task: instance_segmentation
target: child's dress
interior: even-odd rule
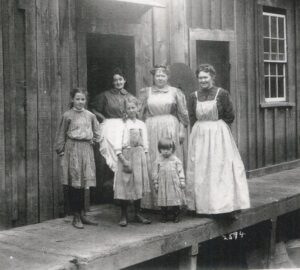
[[[128,160],[132,169],[131,173],[124,172],[122,161],[118,161],[118,164],[114,182],[114,198],[122,200],[137,200],[142,198],[144,194],[150,192],[150,185],[149,181],[147,161],[145,153],[148,153],[148,142],[146,126],[143,122],[137,119],[135,120],[128,119],[125,124],[123,133],[117,142],[115,151],[117,155],[122,153],[126,160]]]
[[[180,206],[186,204],[186,200],[184,191],[180,188],[180,182],[185,179],[182,163],[174,154],[169,157],[165,159],[161,154],[156,162],[154,169],[153,178],[154,184],[158,183],[157,206],[163,206],[161,207],[172,206]]]
[[[95,115],[85,109],[81,110],[77,110],[74,108],[65,112],[62,117],[56,137],[55,149],[58,154],[64,152],[61,161],[61,180],[64,185],[69,185],[76,188],[88,188],[92,186],[96,186],[95,165],[93,149],[92,145],[93,141],[98,142],[100,138],[99,131],[99,124]]]

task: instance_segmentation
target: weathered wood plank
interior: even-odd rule
[[[53,57],[50,57],[49,88],[51,92],[51,141],[54,142],[56,134],[57,126],[58,126],[61,114],[60,112],[61,106],[61,78],[59,75],[59,55],[60,57],[59,46],[59,0],[53,0],[49,2],[49,14],[50,12],[49,21],[49,54]],[[53,217],[59,217],[60,211],[60,206],[64,203],[61,201],[62,197],[62,186],[59,180],[59,176],[58,171],[59,170],[57,154],[52,148],[52,166],[53,204]]]
[[[198,248],[198,244],[196,244],[186,249],[181,250],[180,252],[179,259],[180,259],[179,264],[179,270],[196,270],[197,268],[197,262]]]
[[[227,29],[234,30],[235,26],[234,27],[235,21],[235,5],[236,1],[234,0],[228,0],[224,1],[221,1],[222,12],[221,17],[222,29],[225,30],[229,30]]]
[[[264,112],[264,154],[265,160],[264,164],[267,165],[265,166],[274,164],[274,113],[272,109],[265,109]]]
[[[201,15],[202,19],[202,23],[201,28],[208,29],[212,28],[211,27],[210,23],[211,19],[211,0],[201,0],[202,4]]]
[[[283,109],[279,109],[275,108],[274,111],[274,159],[275,163],[278,163],[286,161],[285,158],[286,154],[285,151],[286,147],[285,142],[286,142],[285,138],[286,134],[285,129],[285,110]]]
[[[26,142],[26,155],[27,163],[26,161],[27,185],[27,223],[35,223],[39,221],[38,202],[38,130],[38,112],[37,67],[36,56],[37,58],[36,35],[36,16],[35,1],[30,1],[30,7],[26,11],[26,30],[25,28],[26,36],[26,87],[26,135],[27,133]]]
[[[255,115],[258,104],[256,100],[256,91],[254,91],[256,82],[255,81],[255,71],[256,59],[252,56],[255,55],[255,41],[254,22],[255,12],[254,5],[252,1],[248,1],[244,4],[246,9],[245,12],[246,28],[247,50],[246,64],[247,74],[246,80],[247,84],[247,120],[248,136],[248,147],[247,151],[248,159],[248,169],[253,169],[257,167],[256,160],[257,153],[256,152],[256,131],[256,115]]]
[[[15,126],[16,130],[16,136],[15,143],[16,152],[12,154],[15,163],[13,169],[15,172],[17,180],[16,187],[16,192],[17,218],[14,225],[20,226],[26,224],[26,174],[25,170],[26,160],[26,123],[26,117],[25,104],[26,100],[25,61],[25,10],[15,9],[15,53],[14,57],[15,69],[15,81],[16,87],[15,102],[15,113],[17,122]]]
[[[222,17],[221,15],[222,9],[221,11],[222,5],[222,0],[211,0],[211,16],[210,21],[211,29],[221,29],[221,21]]]
[[[39,207],[40,221],[44,221],[53,217],[53,195],[52,170],[53,166],[52,153],[52,141],[51,134],[49,137],[49,131],[51,131],[51,108],[51,100],[50,77],[49,78],[50,70],[50,58],[55,56],[49,50],[50,39],[49,26],[49,17],[52,15],[49,10],[49,1],[36,0],[37,18],[37,68],[38,90],[38,126],[39,166]]]
[[[79,83],[78,78],[78,63],[77,58],[78,54],[77,45],[77,27],[76,6],[76,1],[74,0],[68,0],[69,2],[69,43],[70,57],[69,61],[70,65],[70,72],[71,88],[77,87]]]
[[[168,47],[169,49],[169,37],[168,32],[167,9],[157,8],[154,7],[152,10],[153,16],[153,44],[154,64],[170,63],[170,57]]]
[[[299,1],[295,1],[295,29],[296,51],[296,64],[295,68],[296,76],[296,97],[297,101],[296,118],[296,138],[298,138],[299,138],[300,134],[300,90],[299,92],[300,86],[300,36],[300,3]],[[297,148],[297,158],[299,158],[300,156],[300,143],[299,139],[297,139],[296,150]]]
[[[186,20],[186,6],[184,0],[172,0],[169,4],[170,27],[170,64],[174,63],[179,62],[187,64],[189,62],[188,47],[188,32]]]
[[[6,183],[5,174],[6,176],[5,169],[6,164],[5,161],[5,133],[4,129],[5,123],[5,111],[4,107],[5,103],[4,99],[5,97],[4,84],[3,79],[4,81],[4,74],[3,65],[0,65],[0,126],[2,127],[0,130],[0,186],[0,226],[5,226],[6,224],[7,211],[6,206]],[[2,32],[3,22],[2,9],[0,11],[0,63],[3,63],[3,43]],[[2,4],[3,0],[0,0],[0,6],[2,7],[3,3]]]
[[[191,0],[191,7],[190,5],[191,11],[190,9],[191,17],[191,27],[194,28],[201,28],[202,26],[202,1],[196,0]]]
[[[247,103],[246,75],[247,73],[246,59],[248,47],[247,45],[245,33],[246,33],[246,23],[245,21],[246,3],[242,1],[238,1],[236,5],[236,12],[237,16],[236,20],[240,22],[240,23],[236,25],[236,32],[237,54],[237,81],[236,86],[238,90],[236,94],[237,101],[236,114],[236,122],[238,129],[238,133],[237,142],[240,153],[247,169],[248,166],[248,155],[247,151],[248,145],[248,138],[249,140],[247,129],[248,122],[247,113],[248,108]]]

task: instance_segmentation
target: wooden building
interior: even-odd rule
[[[261,175],[266,173],[300,165],[300,2],[296,0],[103,0],[0,0],[0,226],[8,227],[34,223],[57,217],[64,211],[63,194],[58,175],[58,161],[52,145],[61,113],[68,108],[70,89],[76,85],[87,87],[91,98],[109,87],[108,72],[117,65],[124,69],[128,76],[129,90],[138,96],[140,88],[153,83],[149,70],[156,63],[184,63],[194,70],[199,63],[210,62],[216,67],[218,75],[217,83],[230,91],[236,111],[236,121],[231,127],[249,175]]]

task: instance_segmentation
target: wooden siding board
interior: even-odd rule
[[[171,64],[174,63],[179,62],[187,64],[189,62],[188,47],[188,32],[185,14],[186,14],[186,8],[184,0],[173,0],[169,2],[170,24],[170,46]]]
[[[26,11],[25,19],[26,19],[25,29],[26,35],[26,86],[27,86],[26,93],[26,173],[27,177],[26,181],[27,195],[27,223],[35,223],[39,221],[38,202],[38,126],[37,116],[38,108],[37,77],[37,68],[36,55],[37,51],[36,42],[36,9],[35,0],[30,1],[30,6]]]
[[[222,0],[211,0],[211,16],[210,21],[211,29],[221,29],[221,23],[222,15],[221,17]]]
[[[202,3],[201,7],[202,7],[201,11],[202,23],[201,28],[208,29],[212,28],[211,27],[211,23],[210,25],[211,19],[211,0],[200,0]]]
[[[196,28],[201,28],[202,26],[202,1],[196,0],[192,0],[187,2],[191,2],[191,7],[190,5],[191,11],[190,11],[191,13],[191,27]]]
[[[274,137],[275,161],[276,164],[287,161],[286,160],[286,110],[284,109],[279,109],[275,108],[274,115],[274,124],[275,128]]]
[[[153,24],[153,46],[154,64],[168,63],[170,62],[169,49],[170,44],[169,40],[168,31],[168,18],[167,9],[157,8],[154,7],[152,10],[153,14],[152,20]]]
[[[296,101],[297,99],[296,106],[296,113],[296,141],[297,157],[300,158],[300,1],[295,1],[295,29],[296,49],[296,78]]]
[[[221,26],[223,30],[234,30],[234,26],[235,14],[235,0],[227,0],[225,1],[221,1],[221,7],[222,11],[221,18]]]
[[[247,85],[247,102],[248,134],[248,161],[249,161],[248,165],[248,169],[253,169],[257,167],[256,162],[256,131],[257,133],[256,124],[256,106],[257,102],[256,99],[255,78],[255,63],[256,65],[255,58],[252,56],[255,55],[255,46],[254,23],[254,15],[255,11],[253,1],[247,1],[246,4],[246,12],[245,10],[246,16],[246,27],[247,51],[247,79],[246,77]]]
[[[51,123],[52,118],[51,113],[51,94],[49,72],[50,74],[50,57],[54,57],[49,50],[50,35],[49,34],[49,18],[52,14],[49,10],[49,1],[36,0],[37,16],[37,53],[38,97],[38,126],[39,162],[39,201],[40,221],[48,220],[53,217],[53,197],[52,174],[53,161],[52,158],[52,143],[51,134],[49,135],[49,131],[51,132]]]
[[[78,60],[77,39],[77,27],[76,6],[76,1],[74,0],[68,0],[69,2],[69,40],[70,60],[70,72],[71,70],[70,76],[71,84],[71,88],[77,87],[79,82],[78,79]]]
[[[14,55],[15,73],[16,94],[15,95],[15,113],[17,122],[15,126],[16,130],[16,135],[15,146],[16,152],[13,153],[15,162],[14,168],[17,180],[16,181],[16,190],[17,194],[15,196],[17,200],[16,204],[17,206],[17,219],[14,225],[20,226],[26,224],[26,173],[25,169],[26,161],[26,119],[25,104],[26,100],[25,73],[25,10],[15,9],[15,51]]]
[[[50,79],[51,103],[51,137],[52,145],[55,140],[56,132],[57,127],[59,124],[61,113],[60,114],[61,102],[60,92],[61,90],[61,79],[59,75],[58,77],[59,71],[59,5],[58,0],[49,1],[49,10],[50,14],[49,19],[49,38],[50,36],[49,49],[50,55],[53,55],[50,58],[50,71],[49,75]],[[53,200],[53,217],[59,217],[60,210],[58,206],[62,205],[61,199],[62,187],[59,178],[58,170],[59,168],[57,155],[52,146],[52,161],[53,168],[52,166]]]
[[[236,95],[237,101],[236,114],[236,118],[238,130],[237,144],[243,160],[245,164],[246,168],[248,168],[248,155],[247,151],[248,145],[248,136],[247,127],[248,123],[247,110],[247,97],[246,80],[247,68],[246,63],[247,47],[246,38],[245,34],[247,26],[245,20],[245,8],[246,10],[245,2],[239,0],[236,5],[236,31],[237,53],[237,82],[236,86],[238,90]]]
[[[5,169],[6,165],[5,158],[5,135],[4,128],[0,128],[0,226],[6,226],[6,218],[7,214],[6,207],[6,188]],[[5,114],[4,104],[5,106],[4,97],[4,84],[3,80],[4,75],[3,64],[3,46],[2,29],[3,25],[2,18],[3,18],[1,10],[0,13],[0,64],[1,62],[0,69],[0,127],[4,127],[5,125],[5,117],[4,112]],[[2,10],[3,0],[0,0],[0,5]]]
[[[265,109],[264,112],[264,146],[265,166],[274,164],[274,143],[273,145],[274,137],[274,123],[273,118],[274,112],[273,114],[273,109]]]

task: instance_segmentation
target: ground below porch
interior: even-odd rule
[[[251,208],[240,213],[238,221],[232,222],[218,222],[209,218],[201,218],[188,215],[183,216],[180,223],[159,223],[159,215],[151,213],[145,213],[153,219],[152,225],[143,225],[132,222],[125,228],[118,227],[119,209],[116,205],[105,205],[93,207],[89,213],[93,218],[99,222],[99,226],[86,226],[82,231],[71,227],[71,217],[52,220],[38,224],[30,225],[0,232],[0,269],[9,270],[28,269],[32,270],[39,269],[64,270],[71,269],[117,269],[124,268],[168,254],[177,253],[178,269],[197,269],[198,248],[200,244],[232,232],[241,232],[245,229],[265,222],[269,222],[266,248],[269,258],[271,258],[277,236],[276,231],[279,217],[300,209],[300,168],[289,170],[256,178],[249,179],[249,184],[251,200]],[[287,228],[288,232],[294,228]]]

